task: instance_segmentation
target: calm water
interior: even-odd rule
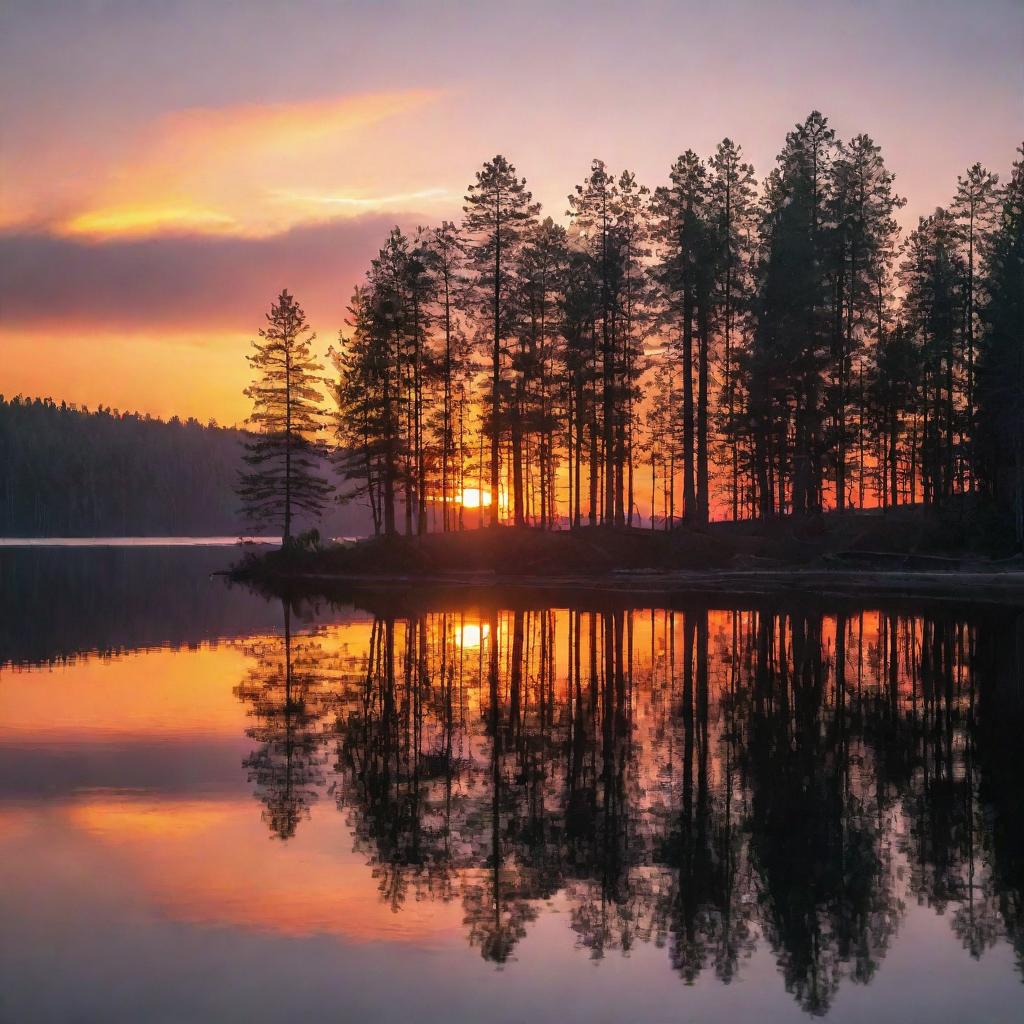
[[[240,544],[240,538],[225,536],[187,537],[148,537],[103,537],[67,538],[57,537],[35,538],[10,538],[0,537],[0,547],[13,548],[93,548],[154,547],[158,548],[195,547],[224,547]],[[241,538],[242,543],[278,546],[281,538],[252,536]]]
[[[230,557],[222,549],[0,550],[0,1019],[7,1021],[407,1021],[794,1021],[821,1014],[831,1021],[1020,1021],[1024,1016],[1024,855],[1020,755],[1024,723],[1024,619],[1019,610],[931,610],[827,605],[611,608],[511,594],[481,604],[419,592],[403,607],[370,596],[351,605],[282,605],[208,577]]]

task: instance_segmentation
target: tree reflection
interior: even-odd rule
[[[283,631],[281,637],[258,639],[243,648],[254,663],[246,680],[235,689],[235,695],[247,705],[255,723],[246,734],[260,744],[244,762],[257,797],[264,805],[263,817],[273,836],[285,840],[294,836],[299,822],[316,800],[318,788],[324,783],[323,735],[321,725],[325,696],[322,683],[321,651],[315,641],[308,636],[292,637],[292,610],[289,602],[283,600]]]
[[[1022,723],[1020,622],[1012,622],[1017,645],[1002,642],[1007,625],[874,612],[661,610],[450,612],[374,619],[361,642],[329,655],[327,636],[294,636],[287,604],[282,636],[250,644],[254,666],[237,695],[250,706],[257,749],[246,762],[272,834],[288,838],[319,792],[329,792],[344,814],[388,904],[398,912],[408,900],[459,901],[469,944],[496,965],[508,962],[548,902],[565,909],[576,943],[596,959],[649,942],[666,948],[668,963],[688,985],[707,971],[729,984],[762,940],[774,953],[784,985],[807,1013],[825,1014],[843,982],[870,983],[883,961],[910,899],[943,913],[971,956],[1005,938],[1024,949],[1023,851],[1014,745]]]
[[[1024,821],[1020,812],[1022,775],[1019,751],[1024,729],[1024,615],[1011,622],[1004,622],[978,636],[976,646],[980,683],[972,692],[971,710],[979,724],[972,747],[972,767],[977,773],[980,804],[987,827],[975,830],[981,848],[979,860],[983,876],[978,888],[983,900],[981,915],[986,938],[1002,929],[1015,950],[1018,969],[1024,976]]]
[[[846,666],[847,623],[843,617],[836,621],[833,653],[825,648],[822,616],[799,614],[785,618],[763,617],[759,623],[756,664],[757,687],[752,707],[749,754],[752,786],[751,851],[761,877],[764,926],[777,953],[787,987],[811,1013],[825,1013],[844,973],[859,981],[870,981],[895,929],[898,911],[882,814],[868,769],[870,753],[859,739],[857,698],[847,693]]]

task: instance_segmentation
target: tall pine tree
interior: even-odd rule
[[[468,186],[464,208],[464,228],[467,238],[468,261],[475,274],[475,289],[481,327],[481,341],[489,350],[491,366],[490,407],[487,427],[490,441],[490,526],[498,526],[501,470],[501,441],[504,427],[503,374],[503,356],[508,341],[515,329],[518,296],[513,271],[515,257],[524,234],[535,222],[540,204],[534,204],[524,179],[517,178],[515,167],[503,156],[497,155],[477,172],[475,183]]]
[[[322,424],[321,364],[315,361],[310,346],[316,335],[311,334],[304,312],[291,294],[283,290],[267,315],[267,326],[259,331],[259,339],[252,342],[254,354],[247,357],[256,377],[244,393],[254,403],[249,422],[255,429],[253,439],[246,444],[245,461],[251,469],[241,474],[237,489],[246,518],[255,525],[270,524],[281,528],[284,545],[291,544],[294,517],[301,514],[314,519],[319,517],[334,487],[320,473],[320,449],[317,436]]]
[[[983,430],[982,438],[983,470],[996,496],[1012,509],[1017,549],[1024,549],[1024,148],[1022,144],[1004,193],[1001,215],[986,248],[984,288],[987,296],[982,316],[984,326],[978,370],[978,404]]]
[[[740,506],[740,464],[739,441],[742,431],[738,391],[742,388],[742,376],[738,371],[738,356],[748,331],[751,293],[750,255],[757,196],[757,188],[752,165],[744,161],[741,147],[726,137],[718,146],[709,163],[709,210],[715,280],[714,297],[717,330],[721,341],[721,370],[723,397],[718,418],[728,445],[729,491],[732,519],[738,519]]]
[[[957,181],[957,191],[950,210],[960,223],[966,248],[967,290],[964,312],[965,319],[964,342],[966,421],[970,430],[973,425],[975,405],[975,357],[978,311],[978,286],[977,261],[980,247],[978,242],[993,226],[993,222],[999,210],[998,176],[984,168],[980,163],[974,163]]]

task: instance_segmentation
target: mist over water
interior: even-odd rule
[[[316,1013],[343,1020],[738,1020],[1019,1020],[1024,949],[1024,838],[1019,817],[1024,617],[1020,608],[713,600],[712,606],[678,595],[663,607],[633,607],[565,593],[556,606],[526,591],[463,599],[421,591],[413,603],[354,593],[350,604],[269,600],[209,576],[233,557],[223,549],[0,551],[0,1018],[16,1020],[273,1020]]]

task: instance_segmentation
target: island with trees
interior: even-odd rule
[[[391,231],[351,298],[346,323],[321,361],[299,300],[285,289],[275,299],[250,357],[252,414],[237,494],[252,525],[281,532],[282,550],[244,567],[248,575],[436,573],[486,570],[514,574],[871,562],[919,568],[961,565],[967,556],[1012,558],[1024,548],[1024,145],[1005,179],[976,163],[950,184],[950,199],[902,238],[895,215],[904,202],[879,146],[865,133],[841,140],[824,116],[814,111],[788,134],[775,165],[760,182],[739,144],[725,138],[706,158],[688,149],[668,169],[667,183],[652,188],[596,159],[556,218],[542,212],[516,168],[500,154],[484,164],[466,190],[462,223]],[[374,537],[354,546],[326,545],[308,524],[338,501],[365,506]]]

